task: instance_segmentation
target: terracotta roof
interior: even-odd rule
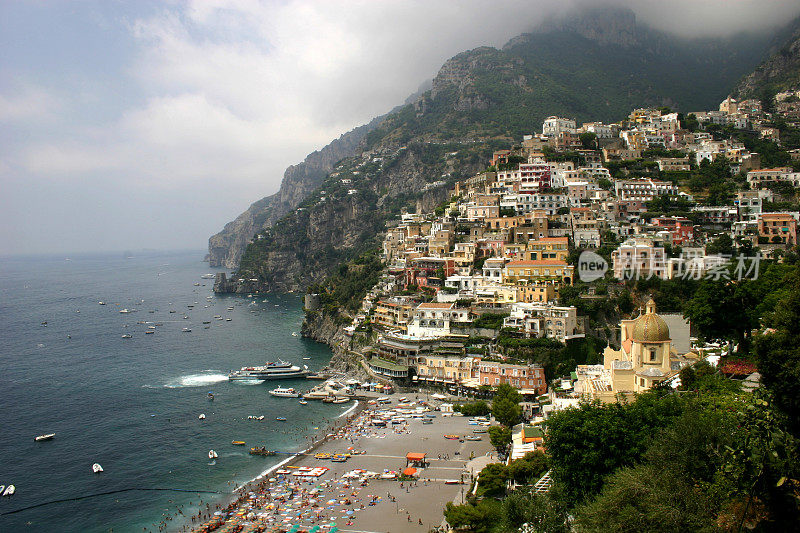
[[[540,266],[569,266],[565,261],[555,260],[536,260],[530,261],[520,260],[518,261],[512,261],[506,264],[510,267],[522,267],[529,266],[533,267]]]
[[[534,241],[534,245],[537,242],[568,242],[568,237],[545,237],[541,238]]]
[[[453,303],[435,303],[421,303],[418,307],[418,309],[449,309],[453,307]]]
[[[409,452],[406,457],[408,461],[409,460],[417,461],[424,460],[427,454],[423,452]]]

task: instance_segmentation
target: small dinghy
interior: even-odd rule
[[[103,472],[103,470],[102,466],[98,463],[95,463],[92,465],[92,469],[94,473],[98,473]]]
[[[309,403],[305,400],[299,400],[299,403],[302,405],[306,405]]]
[[[284,417],[276,417],[276,420],[279,421],[285,421],[288,420]]]
[[[2,496],[7,497],[9,497],[15,493],[15,487],[12,483],[12,485],[8,485],[2,493]]]
[[[201,413],[198,417],[198,419],[202,420],[206,418],[206,415],[203,413]]]
[[[216,453],[213,449],[208,452],[208,458],[211,459],[216,459],[218,456],[217,451]]]

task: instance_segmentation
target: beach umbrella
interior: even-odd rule
[[[403,475],[408,476],[413,476],[417,473],[417,469],[412,467],[410,467],[403,470]]]

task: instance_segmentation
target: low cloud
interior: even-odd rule
[[[202,246],[206,238],[253,201],[278,190],[284,169],[343,133],[400,104],[450,56],[481,45],[501,46],[511,37],[531,29],[550,16],[599,2],[572,0],[445,1],[400,0],[339,2],[295,0],[272,2],[228,0],[198,1],[159,5],[153,10],[126,14],[124,18],[98,17],[97,32],[118,29],[124,42],[102,64],[120,65],[119,71],[109,74],[99,67],[87,78],[46,81],[46,62],[29,61],[28,72],[10,72],[0,67],[4,79],[33,79],[37,83],[0,84],[0,124],[2,135],[0,179],[20,185],[12,191],[38,190],[42,203],[63,201],[63,195],[50,192],[47,184],[92,184],[85,195],[123,195],[131,189],[159,192],[159,204],[185,202],[187,189],[215,191],[202,213],[182,212],[183,222],[189,228],[177,237],[155,232],[156,224],[175,225],[168,214],[139,234],[128,235],[109,221],[103,243],[130,238],[120,247],[151,246]],[[800,11],[796,1],[758,2],[747,0],[612,1],[602,3],[633,8],[639,19],[660,29],[688,36],[728,34],[747,29],[761,30],[790,19]],[[3,240],[4,249],[47,245],[43,243]],[[42,226],[69,226],[68,219],[43,218]],[[58,242],[73,246],[85,228],[75,227],[75,239],[64,237]],[[91,11],[98,6],[88,3],[79,8]],[[7,204],[19,204],[19,199],[6,198]],[[15,223],[9,214],[0,223]],[[39,52],[43,59],[49,51],[43,46]],[[35,27],[36,20],[20,21]]]

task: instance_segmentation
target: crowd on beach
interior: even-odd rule
[[[392,503],[396,499],[388,491],[384,497],[369,488],[378,473],[355,469],[338,479],[325,479],[297,476],[291,467],[278,468],[240,489],[238,498],[224,507],[206,505],[179,530],[196,533],[221,532],[257,531],[261,532],[286,531],[298,524],[304,531],[318,526],[324,531],[336,531],[337,527],[353,526],[358,517],[359,512],[387,501]],[[324,441],[341,441],[350,452],[355,452],[353,446],[362,438],[386,438],[386,430],[371,426],[369,410],[353,416],[326,436]],[[409,425],[405,424],[390,428],[393,433],[410,433]],[[416,485],[417,481],[400,483],[401,490],[409,490]],[[422,518],[407,515],[407,521],[422,525]]]

